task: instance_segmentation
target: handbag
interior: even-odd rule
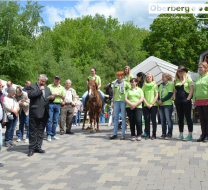
[[[12,113],[8,115],[7,116],[8,120],[10,120],[10,121],[14,119],[14,117]]]

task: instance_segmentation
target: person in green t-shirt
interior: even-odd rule
[[[193,82],[191,78],[187,76],[188,69],[181,65],[182,66],[178,66],[177,73],[176,71],[175,79],[174,83],[175,87],[173,95],[173,99],[176,107],[178,117],[178,121],[179,129],[180,134],[177,139],[180,140],[188,141],[193,139],[192,135],[193,129],[193,122],[191,118],[191,114],[192,104],[191,100],[193,93],[194,88],[193,87]],[[183,137],[184,123],[184,115],[185,115],[188,127],[189,133],[187,137],[185,138]]]
[[[117,137],[118,126],[119,118],[119,113],[121,109],[122,119],[122,134],[120,140],[124,140],[125,138],[126,120],[126,109],[125,98],[125,94],[129,87],[128,83],[124,81],[124,73],[123,71],[119,71],[115,74],[117,75],[117,79],[114,84],[113,88],[114,92],[113,93],[113,97],[112,101],[113,103],[112,107],[114,111],[114,125],[113,136],[109,137],[111,139],[116,139]]]
[[[60,105],[62,101],[65,97],[65,94],[64,87],[60,85],[60,76],[58,75],[57,74],[54,78],[54,82],[53,84],[49,84],[48,87],[50,90],[53,96],[54,97],[55,97],[53,101],[50,101],[49,106],[49,117],[46,128],[47,136],[47,141],[51,142],[51,138],[56,140],[60,139],[56,136],[56,127],[57,127],[60,110]],[[47,96],[46,98],[48,98]]]
[[[125,66],[124,69],[124,81],[129,83],[129,89],[130,87],[130,80],[135,77],[131,74],[131,70],[129,66]]]
[[[154,76],[150,73],[147,73],[145,80],[145,82],[142,88],[142,89],[144,93],[144,112],[145,126],[145,130],[147,134],[148,135],[144,138],[147,139],[145,140],[150,139],[150,117],[151,117],[153,129],[153,133],[151,138],[152,140],[156,139],[156,135],[157,125],[156,118],[158,109],[158,105],[157,101],[158,97],[158,89],[157,85],[154,80]]]
[[[158,105],[159,103],[159,112],[161,121],[162,129],[162,137],[161,135],[160,139],[165,139],[170,140],[168,139],[172,138],[173,124],[172,118],[173,106],[173,102],[172,98],[173,94],[174,86],[171,82],[173,80],[171,75],[167,73],[163,73],[162,77],[162,81],[163,81],[159,88]],[[168,134],[167,131],[167,127],[166,120],[168,124]]]
[[[131,87],[127,92],[125,95],[126,109],[127,114],[129,118],[130,124],[131,133],[132,139],[130,140],[134,141],[136,140],[140,141],[142,140],[141,136],[142,132],[142,104],[144,97],[144,96],[143,92],[141,88],[137,87],[138,80],[135,78],[130,79]],[[135,131],[135,126],[136,125],[137,132],[137,136],[136,138]]]
[[[102,97],[103,106],[102,109],[101,113],[105,114],[104,113],[105,105],[104,97],[104,93],[100,90],[101,84],[101,78],[97,75],[96,74],[96,70],[95,68],[91,68],[91,76],[88,77],[88,79],[92,80],[96,80],[96,82],[98,86],[99,91]],[[88,94],[88,91],[87,91],[83,94],[82,99],[83,109],[84,113],[86,111],[85,106],[86,108],[86,98]]]
[[[202,135],[197,139],[197,142],[208,142],[208,66],[207,62],[201,62],[198,66],[199,71],[200,75],[196,78],[194,88],[193,101],[193,105],[197,107],[197,110],[199,115],[201,126]]]

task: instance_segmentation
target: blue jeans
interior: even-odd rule
[[[73,118],[73,125],[77,125],[77,115],[74,115]]]
[[[22,110],[20,117],[19,115],[19,119],[20,125],[19,123],[18,137],[19,139],[23,139],[24,130],[24,126],[25,124],[25,128],[27,131],[26,139],[29,139],[29,115],[26,116],[24,111]]]
[[[86,91],[82,97],[83,109],[85,109],[85,105],[86,101],[85,101],[88,94],[88,91]],[[102,110],[106,109],[105,108],[104,94],[100,89],[98,91],[101,93],[103,105]]]
[[[0,121],[0,152],[1,150],[3,141],[2,143],[2,125]]]
[[[52,136],[55,136],[56,134],[56,129],[59,117],[60,108],[60,104],[50,103],[49,106],[49,117],[46,128],[47,132],[47,137],[48,135]]]
[[[167,127],[166,122],[167,120],[168,126],[168,136],[169,134],[172,138],[173,125],[172,116],[173,109],[173,105],[166,105],[164,106],[160,106],[159,108],[159,112],[161,121],[162,129],[162,133],[163,135],[167,135]]]
[[[117,135],[118,129],[119,117],[119,113],[121,109],[122,119],[122,135],[125,135],[126,123],[126,106],[125,101],[114,101],[114,126],[113,135]]]
[[[13,137],[15,128],[18,118],[19,117],[15,117],[15,115],[13,120],[9,120],[9,122],[6,122],[6,127],[5,138],[5,142],[12,141],[13,141]]]
[[[77,113],[77,121],[80,126],[81,120],[81,112],[79,110]]]
[[[104,114],[101,113],[100,116],[100,123],[104,123]]]

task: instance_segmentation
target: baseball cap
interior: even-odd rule
[[[57,78],[61,79],[59,75],[57,75],[53,78]]]

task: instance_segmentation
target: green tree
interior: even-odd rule
[[[197,69],[198,60],[200,53],[204,51],[208,47],[203,41],[205,35],[202,31],[198,30],[198,23],[196,19],[193,15],[189,14],[177,14],[173,15],[167,14],[162,14],[157,17],[150,26],[150,32],[149,36],[145,39],[143,45],[146,50],[150,54],[176,65],[183,65],[192,71],[196,71]],[[181,18],[181,16],[185,17],[189,17],[189,19],[185,19]],[[168,17],[166,18],[159,18],[161,17]]]
[[[86,82],[87,78],[90,74],[90,68],[95,66],[98,71],[97,74],[101,76],[102,82],[102,86],[115,80],[115,74],[118,70],[122,70],[125,65],[133,67],[145,60],[148,55],[142,46],[144,38],[148,36],[148,31],[144,29],[140,29],[131,22],[120,24],[117,19],[110,16],[106,18],[102,15],[96,14],[94,17],[90,16],[84,16],[80,18],[72,19],[66,19],[60,23],[56,23],[50,34],[52,41],[52,48],[54,53],[55,59],[58,63],[60,68],[65,67],[65,71],[73,67],[73,71],[75,71],[82,75],[81,78],[82,82],[78,83],[80,79],[78,80],[74,78],[79,89],[78,91],[82,94],[86,89]]]
[[[205,40],[204,42],[207,42],[208,40],[208,14],[199,14],[196,16],[198,19],[198,29],[202,31],[201,32],[205,34],[206,36],[206,41],[204,38],[203,40]],[[208,5],[206,8],[205,6],[205,10],[208,11]],[[208,2],[204,3],[207,4],[208,4]]]
[[[39,16],[42,11],[42,6],[35,2],[28,1],[25,7],[21,7],[19,2],[13,1],[0,1],[0,37],[1,41],[0,52],[0,59],[1,67],[0,76],[4,75],[7,79],[10,78],[14,82],[18,84],[24,84],[26,80],[33,78],[34,74],[34,67],[33,63],[34,59],[34,53],[33,49],[34,47],[34,43],[36,39],[36,34],[39,30],[38,23],[43,23],[43,19]]]

